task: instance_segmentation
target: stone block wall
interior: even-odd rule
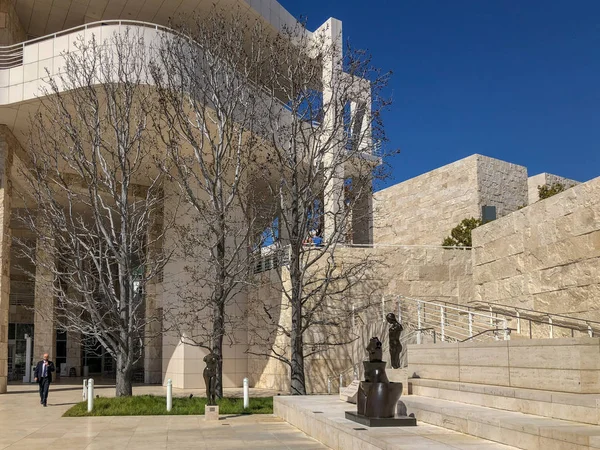
[[[0,45],[11,45],[25,41],[26,37],[26,34],[21,23],[11,0],[0,0]]]
[[[580,183],[576,181],[566,178],[560,176],[547,173],[542,173],[537,175],[529,177],[527,181],[528,187],[528,204],[532,204],[539,201],[539,196],[538,187],[547,184],[559,183],[563,184],[566,188],[570,188]]]
[[[600,319],[598,298],[600,298],[600,178],[596,178],[478,228],[473,233],[473,278],[476,300],[555,313],[579,316],[594,320]]]
[[[383,297],[385,312],[397,312],[399,295],[410,297],[455,303],[462,299],[470,299],[473,291],[471,280],[471,251],[423,247],[371,248],[355,248],[341,247],[336,250],[336,263],[345,266],[369,258],[371,262],[369,269],[361,275],[361,281],[344,294],[350,307],[354,305],[356,312],[353,330],[348,318],[348,336],[354,335],[362,343],[376,331],[385,343],[387,326],[383,325],[381,301]],[[248,306],[249,347],[248,364],[251,386],[289,391],[289,367],[275,359],[251,354],[264,352],[273,349],[278,352],[289,352],[289,339],[276,333],[276,329],[267,323],[263,304],[270,308],[268,313],[289,329],[290,311],[282,291],[286,281],[284,272],[283,279],[273,270],[259,275],[253,288],[249,290]],[[326,392],[328,376],[334,377],[334,390],[338,384],[337,375],[346,370],[346,376],[351,376],[351,366],[364,358],[364,345],[355,342],[306,359],[307,387],[310,393]],[[364,326],[375,323],[382,325],[376,330]],[[337,328],[331,332],[340,332]]]
[[[474,155],[375,193],[373,202],[374,214],[373,239],[375,244],[413,244],[440,245],[442,241],[463,218],[480,216],[477,185],[477,172],[478,156]]]
[[[502,217],[514,211],[527,204],[527,171],[526,167],[510,163],[500,160],[480,155],[474,155],[477,160],[477,183],[479,206],[480,212],[482,206],[496,206],[496,217]]]
[[[501,217],[527,204],[527,171],[525,167],[476,154],[376,193],[374,197],[374,244],[409,244],[440,245],[444,238],[448,236],[453,228],[466,218],[481,218],[482,206],[495,206],[497,217]]]
[[[600,338],[578,338],[574,339],[551,339],[515,340],[480,342],[448,343],[409,345],[408,351],[409,373],[417,372],[419,378],[457,382],[574,393],[600,393]]]

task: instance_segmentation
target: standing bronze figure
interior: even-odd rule
[[[218,361],[218,357],[211,352],[202,359],[207,364],[203,372],[203,375],[206,387],[207,405],[211,406],[216,405],[216,380]]]
[[[389,333],[389,350],[390,354],[391,364],[394,369],[400,368],[400,355],[402,351],[402,345],[400,342],[400,336],[403,329],[402,325],[398,322],[396,318],[394,313],[388,313],[386,317],[387,322],[390,324]]]

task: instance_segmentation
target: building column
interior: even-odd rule
[[[82,370],[81,359],[81,341],[82,337],[80,332],[70,331],[67,334],[67,355],[66,364],[69,370],[74,367],[76,376],[83,376]],[[69,373],[66,374],[69,376]]]
[[[5,137],[6,130],[0,133],[0,394],[7,392],[8,358],[8,335],[10,280],[10,250],[11,244],[10,221],[11,202],[12,186],[10,177],[13,160],[13,149]]]
[[[151,282],[146,285],[145,299],[145,316],[147,321],[144,332],[144,382],[148,384],[162,384],[162,311],[160,299],[162,294],[162,275],[154,278]],[[148,247],[147,249],[149,260],[152,261],[155,255],[162,253],[162,240],[157,240],[161,235],[163,231],[163,211],[156,211],[152,216],[152,223],[148,232]]]
[[[48,353],[50,360],[54,360],[56,349],[55,299],[54,294],[53,275],[50,269],[54,256],[53,241],[49,231],[43,236],[37,236],[36,251],[36,267],[34,297],[34,344],[33,353],[34,361],[41,358],[44,353]]]
[[[339,91],[340,81],[343,72],[342,63],[343,54],[342,47],[342,25],[339,20],[331,18],[314,33],[316,39],[320,39],[319,44],[325,48],[328,55],[323,62],[322,82],[323,88],[323,101],[324,109],[322,143],[328,145],[323,158],[325,177],[324,202],[324,225],[323,236],[324,240],[340,239],[341,235],[344,212],[344,168],[340,156],[345,150],[343,117],[344,107]]]
[[[361,180],[357,180],[357,185],[353,187],[357,197],[353,200],[351,217],[352,221],[352,230],[353,244],[365,245],[369,245],[373,243],[373,202],[372,177],[365,177]]]

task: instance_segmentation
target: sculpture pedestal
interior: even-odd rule
[[[212,406],[206,405],[205,408],[205,420],[208,421],[218,421],[219,419],[219,406],[217,405]]]
[[[354,412],[346,411],[345,414],[346,419],[356,422],[369,427],[392,427],[417,426],[416,417],[403,416],[387,418],[373,418],[364,416]]]

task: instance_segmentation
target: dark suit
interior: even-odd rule
[[[44,371],[44,360],[37,362],[34,372],[34,377],[36,378],[39,385],[40,403],[46,406],[47,399],[48,395],[49,386],[52,381],[52,373],[55,372],[55,367],[53,362],[49,361]]]

